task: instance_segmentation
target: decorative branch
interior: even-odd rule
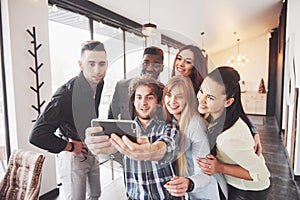
[[[38,64],[38,56],[37,52],[40,48],[42,45],[43,44],[39,44],[37,45],[35,28],[34,26],[32,32],[29,30],[28,29],[26,30],[32,38],[31,44],[32,42],[33,46],[33,52],[30,50],[28,50],[29,53],[34,59],[35,68],[29,67],[30,70],[34,73],[36,80],[36,88],[35,88],[31,86],[29,87],[36,93],[37,99],[37,105],[32,105],[32,108],[38,112],[38,116],[39,115],[41,111],[41,107],[44,105],[45,101],[44,99],[41,103],[40,94],[40,90],[41,88],[44,84],[44,82],[39,83],[39,73],[38,73],[40,69],[43,65],[43,63]],[[33,120],[31,121],[33,122],[37,121],[35,120],[37,119]]]

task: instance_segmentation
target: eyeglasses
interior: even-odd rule
[[[177,55],[176,58],[177,61],[182,61],[183,59],[184,63],[184,64],[189,65],[194,65],[193,60],[190,58],[184,58],[183,56],[179,55]]]
[[[156,63],[152,63],[147,61],[143,61],[145,62],[142,62],[142,66],[146,68],[150,66],[151,64],[152,68],[156,69],[160,69],[163,65],[164,64]]]

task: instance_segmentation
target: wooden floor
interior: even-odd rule
[[[282,138],[279,134],[279,130],[276,123],[274,117],[250,116],[251,119],[258,129],[260,136],[263,148],[263,154],[265,158],[266,162],[271,174],[271,185],[270,194],[268,200],[299,200],[299,193],[297,187],[300,183],[293,180],[292,172],[288,162],[287,155],[285,149],[283,145]],[[120,200],[114,198],[115,192],[110,192],[111,196],[107,194],[99,199],[103,200]],[[53,198],[55,197],[47,198],[44,197],[43,200],[51,199],[62,200],[63,198],[59,197]],[[112,190],[115,190],[115,184],[111,184]],[[116,183],[121,181],[119,180],[115,180]]]
[[[256,125],[258,129],[260,136],[263,148],[263,154],[265,158],[268,168],[271,174],[271,189],[268,200],[299,200],[299,194],[297,188],[296,183],[293,179],[292,172],[288,160],[287,154],[283,145],[282,138],[279,134],[279,130],[275,121],[274,117],[249,116]]]

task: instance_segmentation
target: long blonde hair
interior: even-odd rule
[[[186,101],[186,105],[181,113],[180,118],[178,122],[180,133],[180,151],[178,155],[178,160],[179,176],[186,176],[187,174],[187,160],[186,158],[184,145],[186,136],[185,137],[185,132],[188,125],[192,117],[196,115],[198,116],[199,114],[197,110],[197,101],[195,93],[193,89],[193,85],[190,79],[190,78],[182,76],[183,75],[176,75],[171,78],[167,83],[164,88],[162,101],[163,103],[163,108],[166,115],[167,121],[171,122],[172,117],[170,113],[168,111],[166,107],[164,97],[174,89],[174,87],[179,87],[181,90],[183,94],[182,94]]]

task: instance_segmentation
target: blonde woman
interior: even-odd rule
[[[225,198],[224,196],[220,197],[219,192],[223,195],[218,185],[218,180],[221,182],[219,183],[224,190],[225,196],[227,196],[226,183],[222,175],[209,176],[203,173],[197,166],[197,158],[206,156],[210,151],[210,149],[206,133],[207,127],[207,122],[202,118],[197,110],[197,101],[191,80],[188,78],[181,75],[178,75],[171,78],[166,85],[163,94],[163,105],[168,121],[179,126],[180,134],[180,139],[179,143],[180,149],[178,154],[177,167],[178,175],[170,180],[165,186],[169,193],[174,196],[183,197],[188,192],[191,199],[211,199],[216,200]]]

